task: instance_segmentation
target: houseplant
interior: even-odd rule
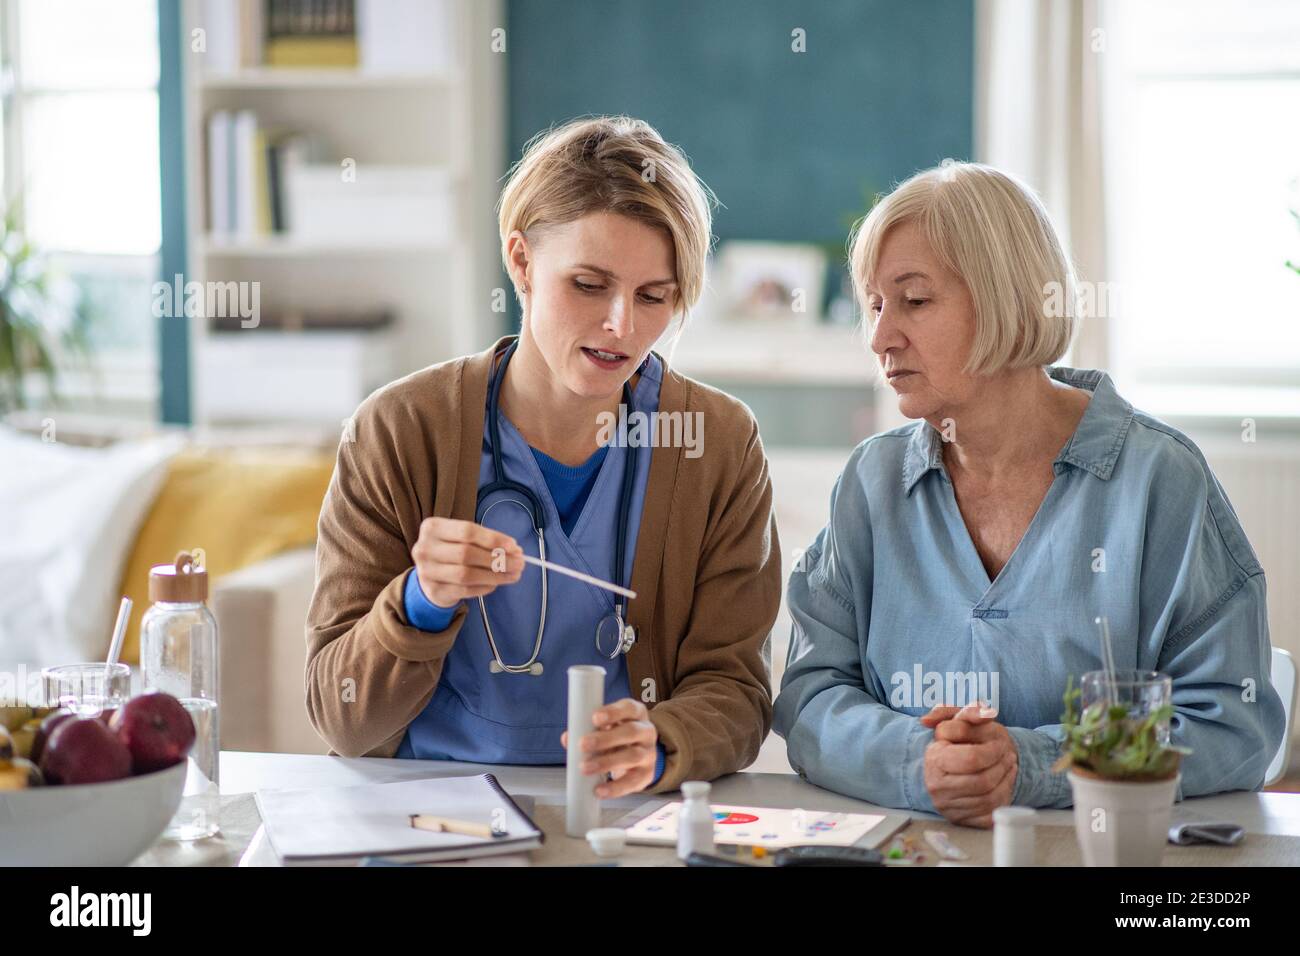
[[[25,406],[24,376],[30,371],[44,375],[51,398],[57,398],[56,383],[59,362],[66,357],[86,355],[85,317],[81,311],[79,299],[71,283],[58,277],[28,239],[23,229],[20,203],[13,202],[6,205],[0,218],[0,413]]]
[[[1106,670],[1084,675],[1084,686],[1074,687],[1071,675],[1064,696],[1062,753],[1052,771],[1068,771],[1073,794],[1076,832],[1085,866],[1158,866],[1166,843],[1172,806],[1178,788],[1181,758],[1192,751],[1168,743],[1168,725],[1174,709],[1169,702],[1170,678],[1153,672]],[[1094,689],[1093,699],[1083,703],[1085,685]]]

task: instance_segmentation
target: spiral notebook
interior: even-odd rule
[[[409,862],[431,862],[519,852],[540,846],[545,836],[490,773],[471,776],[449,777],[347,787],[258,791],[255,797],[266,835],[279,860],[287,865],[337,864],[346,865],[369,855]],[[503,836],[480,837],[415,829],[409,823],[412,814],[429,814],[489,825]]]

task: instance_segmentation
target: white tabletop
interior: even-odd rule
[[[564,804],[565,768],[492,765],[406,759],[351,758],[311,755],[222,751],[220,761],[220,786],[223,794],[254,792],[264,789],[288,789],[351,785],[492,772],[509,794],[533,797],[539,806]],[[715,780],[710,795],[711,803],[848,812],[878,812],[884,809],[816,787],[792,773],[739,773]],[[1244,826],[1248,833],[1300,836],[1300,793],[1235,792],[1185,800],[1174,808],[1174,819],[1226,820]],[[1039,822],[1045,825],[1072,826],[1072,810],[1041,810]],[[645,793],[603,802],[603,806],[635,808],[649,799]],[[919,819],[940,819],[929,813],[889,810]]]

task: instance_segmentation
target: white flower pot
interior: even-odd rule
[[[1165,780],[1150,782],[1132,782],[1109,780],[1073,769],[1068,774],[1074,797],[1074,812],[1076,833],[1084,865],[1089,866],[1159,866],[1167,840],[1173,803],[1181,775]]]

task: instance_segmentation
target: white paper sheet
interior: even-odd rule
[[[710,804],[714,817],[714,838],[716,844],[762,846],[766,849],[800,845],[851,846],[885,819],[885,815],[824,812],[796,809],[759,808]],[[677,818],[683,803],[671,801],[628,828],[627,839],[629,843],[650,844],[675,844],[677,839]]]

